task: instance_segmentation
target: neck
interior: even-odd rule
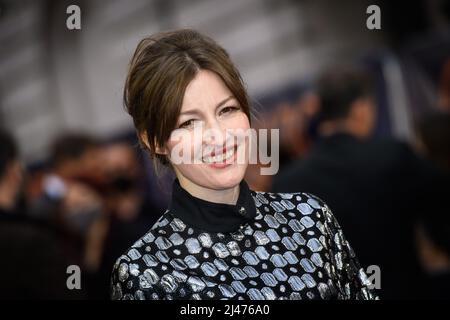
[[[181,186],[194,197],[199,198],[206,201],[217,203],[222,203],[234,205],[236,204],[239,196],[240,187],[239,184],[231,188],[218,190],[202,187],[183,177],[178,177]]]

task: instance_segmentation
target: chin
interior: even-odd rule
[[[244,177],[246,169],[246,166],[238,166],[238,165],[230,170],[215,170],[207,176],[208,181],[212,189],[220,190],[221,189],[226,189],[234,187],[240,183]]]
[[[206,167],[202,167],[200,171],[198,167],[196,169],[185,171],[184,177],[190,180],[194,183],[203,187],[215,190],[219,190],[232,188],[239,184],[244,177],[247,165],[236,165],[231,168],[225,169],[213,169]]]

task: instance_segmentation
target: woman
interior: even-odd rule
[[[251,190],[243,178],[248,164],[249,139],[240,139],[237,133],[250,129],[250,109],[247,94],[239,73],[231,61],[227,52],[211,39],[192,30],[179,30],[158,34],[141,41],[132,59],[124,91],[125,106],[133,119],[141,143],[154,160],[167,166],[175,172],[170,206],[156,224],[123,255],[118,259],[113,269],[111,291],[112,299],[373,299],[366,276],[327,205],[318,198],[308,193],[270,193]],[[195,134],[198,127],[225,134],[212,136]],[[180,156],[191,161],[179,161]],[[226,135],[231,132],[232,140]]]

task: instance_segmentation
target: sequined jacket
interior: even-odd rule
[[[320,198],[308,193],[271,193],[250,190],[244,179],[240,184],[240,193],[236,205],[213,203],[194,197],[180,186],[179,180],[173,182],[172,199],[169,207],[155,224],[144,236],[133,244],[129,250],[118,259],[113,268],[111,286],[111,299],[250,299],[254,300],[273,299],[377,299],[370,287],[368,278],[330,209]]]

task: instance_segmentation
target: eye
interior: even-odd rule
[[[189,120],[188,120],[179,125],[178,128],[186,128],[192,126],[194,121],[195,121],[195,119],[191,119]]]
[[[221,114],[224,113],[229,113],[240,109],[239,107],[233,106],[226,106],[228,107],[224,107],[220,112]]]

